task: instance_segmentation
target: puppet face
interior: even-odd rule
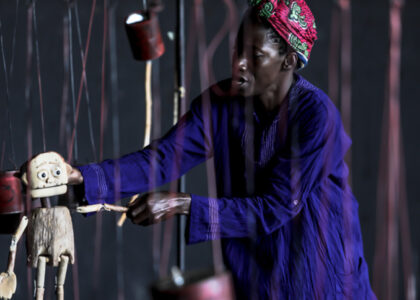
[[[28,167],[30,179],[31,195],[33,198],[46,197],[63,194],[67,191],[67,185],[68,180],[65,161],[60,155],[54,152],[46,152],[48,153],[43,153],[33,158],[30,162]]]

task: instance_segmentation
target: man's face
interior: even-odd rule
[[[281,69],[286,56],[284,49],[280,49],[281,44],[275,43],[267,36],[269,29],[259,22],[251,21],[247,16],[238,34],[233,60],[232,71],[233,87],[241,96],[258,96],[273,85],[277,85],[282,79]]]

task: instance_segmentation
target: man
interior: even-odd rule
[[[146,225],[161,221],[176,213],[189,215],[187,234],[188,244],[221,238],[225,265],[232,271],[238,299],[255,298],[256,294],[261,299],[375,299],[370,287],[367,268],[363,255],[362,242],[357,210],[358,205],[347,183],[347,169],[343,158],[351,142],[343,130],[339,113],[326,95],[294,72],[307,64],[316,36],[315,20],[304,0],[253,0],[244,18],[237,39],[231,79],[220,82],[206,91],[192,103],[190,111],[163,137],[141,151],[124,156],[117,161],[107,160],[99,164],[93,164],[71,169],[70,183],[83,185],[86,199],[90,204],[114,201],[116,182],[120,189],[120,198],[147,192],[154,183],[158,186],[177,178],[193,167],[212,157],[215,163],[217,196],[213,197],[162,192],[147,194],[130,206],[128,215],[134,223]],[[113,178],[116,163],[120,168],[120,179]]]

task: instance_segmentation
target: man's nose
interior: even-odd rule
[[[239,58],[238,66],[240,71],[243,72],[247,71],[248,67],[248,64],[246,58],[242,57],[243,58]]]

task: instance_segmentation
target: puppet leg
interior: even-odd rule
[[[60,259],[61,258],[57,276],[56,281],[56,289],[57,299],[60,300],[64,300],[64,286],[66,275],[69,259],[70,258],[66,255],[61,255]]]
[[[43,300],[44,296],[44,292],[45,288],[44,289],[45,278],[46,264],[48,260],[48,258],[44,256],[39,256],[38,259],[37,272],[36,289],[35,294],[36,300]]]

